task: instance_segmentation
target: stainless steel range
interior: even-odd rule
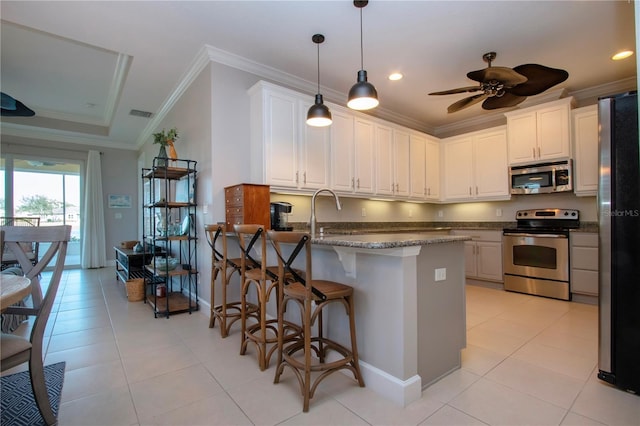
[[[579,228],[579,211],[568,209],[533,209],[517,211],[516,217],[517,223],[517,228],[503,230],[504,285],[506,290],[566,300],[570,300],[569,269],[569,230]]]

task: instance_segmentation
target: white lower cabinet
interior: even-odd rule
[[[499,127],[445,139],[443,143],[444,155],[444,197],[445,201],[492,199],[510,199],[507,157],[506,130],[504,126]]]
[[[570,236],[571,252],[570,256],[571,262],[570,291],[573,293],[594,296],[599,295],[598,242],[598,233],[592,233],[572,232]]]
[[[472,241],[465,241],[465,273],[466,277],[476,279],[503,282],[502,231],[480,230],[451,230],[452,235],[467,235],[472,237]]]

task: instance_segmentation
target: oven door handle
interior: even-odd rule
[[[503,233],[504,236],[528,237],[560,238],[567,238],[566,235],[556,234],[540,234],[520,233]]]

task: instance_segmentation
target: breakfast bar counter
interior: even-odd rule
[[[361,367],[367,387],[403,406],[419,399],[423,388],[460,367],[462,350],[466,345],[464,242],[471,237],[416,232],[412,233],[389,233],[350,235],[326,235],[313,238],[313,278],[332,280],[354,286],[357,339]],[[326,315],[325,331],[331,337],[346,344],[349,338],[349,328],[345,315]]]

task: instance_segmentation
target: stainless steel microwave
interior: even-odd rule
[[[569,192],[573,191],[572,159],[562,161],[516,166],[510,167],[510,172],[511,194],[532,194],[562,192]]]

